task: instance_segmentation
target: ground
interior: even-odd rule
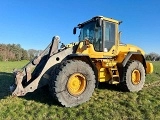
[[[32,93],[30,93],[23,97],[12,97],[9,91],[9,86],[13,83],[14,79],[12,73],[13,68],[20,68],[25,65],[28,61],[19,61],[17,62],[1,62],[0,65],[0,119],[6,119],[10,120],[19,119],[23,120],[24,119],[39,119],[39,120],[43,119],[48,120],[52,119],[56,120],[63,119],[65,120],[70,119],[82,120],[86,119],[94,119],[117,120],[148,119],[146,120],[160,119],[160,62],[153,62],[154,66],[154,70],[153,74],[146,76],[146,82],[144,87],[142,91],[136,92],[125,92],[121,91],[114,85],[111,86],[106,84],[101,84],[99,89],[96,88],[91,99],[87,102],[76,107],[70,108],[66,108],[60,105],[57,101],[53,100],[53,99],[46,88],[39,89]]]

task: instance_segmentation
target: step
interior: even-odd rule
[[[120,82],[111,80],[110,82],[109,80],[109,84],[120,84],[118,83]]]
[[[116,68],[110,68],[110,70],[115,71],[119,69]]]
[[[119,75],[112,75],[112,77],[119,77]]]

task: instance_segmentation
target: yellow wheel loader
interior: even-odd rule
[[[25,66],[21,69],[17,71],[14,71],[15,78],[15,82],[10,88],[13,96],[24,96],[26,93],[31,92],[45,85],[49,85],[50,92],[54,99],[57,99],[63,106],[67,107],[71,107],[76,106],[89,100],[94,90],[97,83],[102,82],[112,84],[120,85],[122,89],[133,92],[138,91],[142,89],[145,82],[145,75],[153,72],[153,67],[152,63],[146,62],[144,55],[144,51],[140,48],[133,45],[126,44],[120,43],[120,33],[118,27],[121,22],[111,18],[107,18],[102,16],[97,16],[85,22],[78,24],[73,30],[73,34],[76,34],[77,29],[80,29],[79,39],[79,43],[73,43],[66,45],[62,44],[60,48],[59,45],[60,39],[58,36],[54,36],[51,43],[48,46],[43,52],[32,60]]]

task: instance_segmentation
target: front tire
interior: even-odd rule
[[[67,107],[71,107],[76,106],[89,100],[92,95],[92,94],[94,91],[95,86],[95,82],[96,82],[94,73],[92,69],[87,63],[77,60],[69,60],[59,66],[56,70],[56,73],[54,79],[52,79],[51,84],[52,93],[51,94],[63,105]]]
[[[123,89],[128,91],[135,92],[135,91],[137,92],[141,90],[142,90],[143,87],[145,82],[145,71],[144,67],[141,62],[137,61],[138,60],[134,60],[132,61],[128,61],[128,62],[125,67],[124,70],[123,78],[123,82],[121,84],[123,87]]]

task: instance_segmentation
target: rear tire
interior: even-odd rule
[[[139,91],[143,88],[145,81],[145,71],[144,67],[141,62],[134,60],[132,61],[128,61],[128,62],[125,67],[124,70],[123,78],[123,82],[121,84],[121,88],[123,88],[123,90],[131,91],[132,92]]]
[[[69,60],[64,63],[61,64],[56,71],[54,77],[51,81],[51,94],[63,105],[67,107],[71,107],[76,106],[89,100],[92,95],[92,94],[94,91],[95,86],[95,82],[96,82],[94,73],[92,69],[87,63],[77,60]]]

